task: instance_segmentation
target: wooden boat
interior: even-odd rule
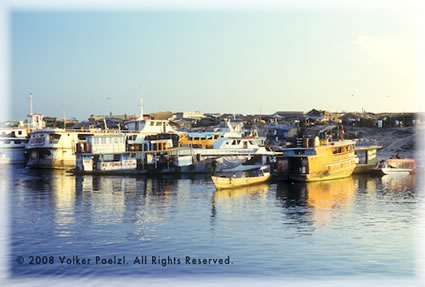
[[[411,174],[416,172],[416,164],[415,160],[411,159],[386,159],[388,160],[383,160],[379,162],[373,170],[377,173],[384,175],[395,174]]]
[[[277,175],[280,179],[307,182],[342,178],[350,176],[353,172],[355,164],[354,141],[347,140],[327,143],[316,141],[313,147],[301,147],[285,149],[282,156],[278,157],[276,163]]]
[[[245,186],[257,184],[265,182],[270,178],[270,168],[267,166],[249,165],[251,166],[240,166],[236,168],[227,170],[222,172],[221,175],[211,176],[213,182],[217,190],[218,189],[224,189]]]
[[[356,166],[352,174],[366,173],[370,172],[376,165],[377,161],[377,150],[382,148],[383,147],[375,144],[363,144],[360,142],[356,142],[355,148],[356,162]]]

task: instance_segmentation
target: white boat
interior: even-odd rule
[[[34,168],[51,168],[68,169],[75,168],[76,159],[75,154],[77,143],[84,143],[87,137],[97,134],[114,133],[113,131],[91,130],[92,131],[69,130],[61,129],[55,128],[57,129],[46,129],[34,130],[30,135],[29,143],[26,146],[28,157],[27,167]]]
[[[236,168],[224,171],[218,175],[210,176],[216,188],[217,189],[225,189],[244,186],[257,184],[265,182],[270,178],[270,168],[267,166],[262,166],[255,165],[251,166],[240,166]]]
[[[7,163],[12,164],[24,164],[25,162],[25,146],[28,142],[28,138],[8,137],[0,137],[0,151],[4,157],[4,158],[8,158]],[[3,163],[6,164],[6,162]]]
[[[13,164],[24,164],[26,160],[25,149],[26,144],[29,142],[30,133],[34,130],[40,129],[44,127],[45,125],[42,114],[30,114],[29,117],[27,126],[24,126],[22,120],[17,127],[10,127],[0,128],[0,149],[6,158],[8,158],[8,163]]]
[[[411,159],[386,159],[388,160],[383,160],[377,163],[376,167],[372,170],[377,173],[389,175],[392,174],[401,174],[399,175],[406,174],[404,175],[412,174],[416,172],[416,164],[415,160]]]
[[[87,137],[85,143],[77,144],[76,161],[76,170],[83,172],[106,172],[127,170],[136,169],[137,165],[135,154],[126,152],[126,134],[105,134],[103,135],[95,135]]]
[[[173,161],[173,165],[181,172],[209,172],[212,170],[219,171],[236,167],[249,160],[254,164],[264,165],[269,164],[274,160],[276,153],[264,146],[259,146],[256,140],[252,138],[223,138],[216,140],[213,144],[213,148],[209,149],[182,147],[169,150],[168,154]]]

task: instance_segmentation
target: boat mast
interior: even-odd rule
[[[28,98],[30,106],[30,112],[28,116],[28,120],[27,125],[29,129],[30,127],[30,123],[32,116],[33,112],[32,111],[32,93],[30,93]]]
[[[140,102],[140,115],[139,120],[143,120],[144,115],[143,102],[143,97],[141,97]]]

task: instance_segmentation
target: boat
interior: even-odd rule
[[[377,161],[377,150],[383,148],[375,143],[364,141],[356,141],[355,148],[356,162],[356,166],[352,174],[366,173],[370,172],[376,165]]]
[[[242,138],[243,134],[240,129],[240,125],[237,125],[237,128],[235,128],[231,125],[230,120],[226,119],[225,118],[225,122],[228,128],[222,128],[218,131],[210,132],[189,132],[181,136],[179,140],[179,146],[184,147],[202,148],[206,149],[210,148],[214,148],[213,143],[219,139],[224,138],[232,137],[237,138]]]
[[[29,141],[30,133],[35,130],[44,128],[45,124],[42,114],[30,114],[28,120],[28,125],[24,126],[23,122],[21,121],[18,126],[12,127],[0,128],[0,150],[7,159],[7,164],[25,164],[27,157],[26,158],[25,147]]]
[[[254,138],[236,138],[230,137],[228,138],[220,138],[213,143],[213,147],[208,149],[200,148],[181,147],[167,150],[167,153],[174,167],[178,173],[208,173],[212,171],[222,171],[237,167],[242,164],[259,165],[264,165],[269,164],[274,161],[275,152],[265,146],[260,146]]]
[[[94,135],[87,137],[85,143],[78,143],[76,147],[76,172],[87,173],[124,171],[136,169],[137,165],[135,154],[133,153],[126,152],[126,134],[105,134],[103,135]]]
[[[94,135],[111,134],[116,134],[120,132],[116,130],[102,130],[98,129],[88,130],[79,130],[55,128],[43,129],[35,130],[31,132],[29,141],[25,148],[28,155],[28,160],[26,166],[30,168],[47,168],[70,169],[75,168],[76,160],[76,145],[79,143],[86,143],[87,138]]]
[[[5,164],[24,164],[25,162],[25,146],[28,142],[28,138],[8,137],[0,137],[0,150],[5,159],[6,157],[7,159],[8,160],[3,163]]]
[[[222,172],[221,175],[210,176],[217,190],[220,189],[225,189],[245,186],[257,184],[266,182],[270,177],[270,167],[263,165],[264,166],[253,165],[245,166],[241,165],[239,167],[227,170]]]
[[[282,155],[276,158],[276,174],[278,178],[284,180],[308,182],[315,181],[328,180],[342,178],[351,176],[355,167],[355,162],[354,141],[350,140],[343,140],[331,142],[325,141],[320,141],[317,137],[311,147],[305,144],[301,147],[284,149]]]
[[[416,163],[414,159],[389,159],[385,160],[382,160],[376,164],[376,167],[372,170],[376,173],[383,175],[387,175],[396,174],[403,175],[412,174],[416,172]]]

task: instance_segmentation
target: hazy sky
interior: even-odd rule
[[[143,93],[145,112],[166,111],[186,111],[252,113],[271,113],[281,110],[307,111],[314,108],[336,111],[370,111],[374,112],[395,111],[418,111],[417,88],[418,26],[415,15],[406,9],[348,9],[327,7],[298,9],[292,8],[256,11],[252,10],[203,11],[189,10],[82,11],[78,10],[15,10],[9,14],[11,119],[23,119],[29,111],[28,94],[33,93],[33,111],[61,118],[65,112],[67,118],[87,119],[90,114],[124,114],[139,113],[139,100]]]

